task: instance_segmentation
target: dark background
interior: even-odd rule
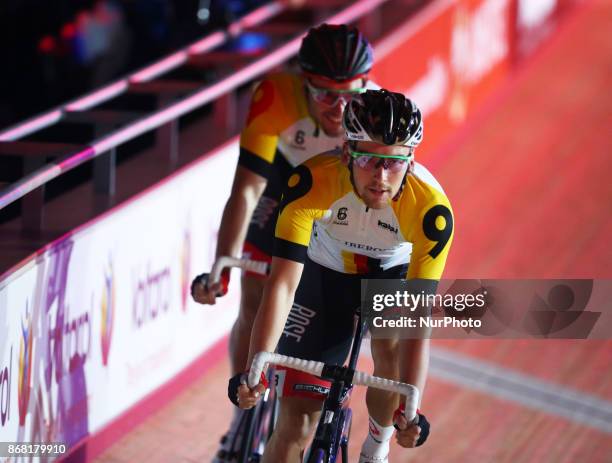
[[[265,0],[20,0],[3,0],[0,6],[0,128],[13,125],[31,116],[49,109],[143,66],[201,37],[209,31],[223,27],[236,18],[266,2]]]

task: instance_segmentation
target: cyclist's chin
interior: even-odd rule
[[[388,206],[391,199],[390,193],[386,192],[383,194],[372,194],[368,192],[363,195],[362,198],[364,202],[369,208],[374,209],[382,209]]]
[[[336,121],[331,121],[325,117],[321,122],[321,127],[327,136],[336,137],[340,136],[344,134],[344,130],[340,121],[340,124]]]

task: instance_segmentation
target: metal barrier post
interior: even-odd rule
[[[159,127],[156,134],[156,146],[159,152],[163,153],[167,150],[168,161],[171,168],[175,167],[178,163],[179,155],[179,134],[178,119],[175,119]]]
[[[21,206],[22,228],[23,232],[37,233],[42,231],[44,219],[44,200],[45,186],[44,184],[25,195],[22,199]],[[27,157],[23,158],[23,170],[25,175],[33,172],[42,167],[45,163],[45,159],[37,156],[35,157]]]
[[[93,172],[94,192],[97,194],[109,196],[109,197],[114,195],[116,191],[116,148],[112,148],[111,150],[93,159]]]
[[[114,195],[116,191],[116,146],[107,152],[93,159],[93,181],[94,193],[97,195],[102,195],[110,197]],[[106,123],[96,123],[95,128],[96,138],[102,136],[113,128],[113,125]]]

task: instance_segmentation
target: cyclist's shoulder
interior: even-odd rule
[[[288,187],[293,188],[299,185],[299,190],[304,193],[302,202],[306,201],[315,203],[319,205],[326,205],[341,195],[343,174],[346,169],[341,160],[341,152],[338,150],[331,150],[315,156],[309,159],[295,168],[292,175],[288,180]]]
[[[272,123],[279,126],[279,128],[290,125],[298,119],[305,106],[305,97],[302,89],[301,78],[295,74],[284,72],[273,73],[268,75],[259,82],[255,88],[251,101],[247,126],[257,121]]]
[[[280,90],[284,90],[293,86],[297,85],[301,85],[301,77],[297,74],[289,72],[282,71],[271,73],[266,75],[262,81],[268,81],[273,85]]]
[[[285,106],[290,107],[292,102],[303,96],[302,85],[302,81],[300,76],[296,74],[288,72],[277,72],[266,75],[258,84],[256,88],[256,97],[257,95],[257,91],[266,92],[274,97],[276,103],[281,103]]]
[[[415,161],[413,171],[407,177],[405,190],[412,194],[406,195],[402,195],[419,205],[425,207],[433,203],[438,203],[450,206],[448,198],[441,185],[429,170],[419,163]]]
[[[454,223],[453,214],[450,202],[441,185],[429,171],[422,164],[415,163],[413,171],[408,175],[405,187],[396,210],[399,221],[399,226],[407,240],[413,244],[413,253],[427,254],[431,257],[423,261],[415,260],[416,264],[410,266],[409,273],[420,278],[439,279],[448,250],[448,244],[453,237]],[[438,254],[443,257],[437,259]]]
[[[345,167],[341,159],[341,150],[336,149],[324,152],[314,156],[307,160],[301,165],[305,167],[310,171],[315,182],[329,184],[338,182],[339,176]]]
[[[320,171],[320,173],[324,174],[330,169],[335,169],[342,165],[341,158],[341,149],[334,149],[324,152],[320,153],[304,161],[303,165],[308,167],[309,169],[314,170]]]

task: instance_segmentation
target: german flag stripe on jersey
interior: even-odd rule
[[[366,256],[358,254],[354,254],[353,256],[357,272],[355,272],[361,274],[370,273],[369,260],[368,256]]]
[[[399,275],[397,274],[405,275],[407,271],[407,265],[393,267],[385,271],[381,271],[381,260],[367,256],[350,252],[342,249],[341,253],[343,260],[345,273],[354,274],[369,274],[374,273],[383,274],[387,272],[394,275]]]
[[[355,254],[345,250],[342,250],[341,253],[343,261],[345,272],[352,274],[354,274],[358,273],[357,270],[357,266],[355,262],[354,255]]]

